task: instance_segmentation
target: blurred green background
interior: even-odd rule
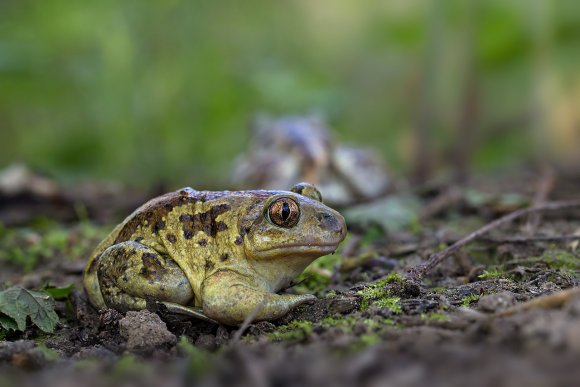
[[[162,181],[177,185],[212,186],[227,182],[234,157],[245,149],[249,137],[248,125],[255,113],[288,114],[315,112],[325,115],[340,141],[373,145],[382,152],[394,170],[411,172],[417,154],[428,153],[428,162],[439,167],[467,158],[480,168],[499,168],[533,156],[538,144],[556,149],[558,154],[577,151],[570,139],[577,139],[580,78],[577,70],[580,57],[580,1],[518,0],[282,1],[252,0],[192,1],[178,0],[156,1],[100,0],[95,2],[2,0],[0,10],[0,168],[18,159],[65,179],[108,178],[144,185]]]

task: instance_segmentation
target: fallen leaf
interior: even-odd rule
[[[63,300],[67,298],[71,294],[74,289],[74,284],[71,284],[65,287],[59,287],[47,286],[42,289],[43,291],[47,293],[51,296],[56,300]]]
[[[18,287],[13,287],[0,292],[0,313],[12,318],[16,324],[18,330],[23,331],[26,327],[26,320],[29,316],[31,321],[44,332],[52,333],[54,330],[58,321],[58,316],[54,310],[55,306],[54,299],[47,293],[43,291],[32,291]],[[6,323],[7,319],[3,319],[2,327]]]

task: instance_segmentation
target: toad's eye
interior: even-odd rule
[[[297,224],[300,217],[300,210],[297,203],[293,200],[289,198],[280,198],[271,203],[269,208],[268,213],[270,220],[275,224],[282,227],[292,227]]]

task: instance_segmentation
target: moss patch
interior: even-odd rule
[[[479,300],[480,296],[479,294],[473,294],[463,297],[462,301],[462,305],[465,307],[468,307],[473,303]]]
[[[400,297],[394,297],[390,285],[395,283],[400,284],[404,283],[404,278],[399,274],[395,273],[391,273],[384,279],[371,284],[365,288],[357,292],[361,299],[359,306],[359,310],[366,310],[373,304],[374,304],[382,308],[386,307],[394,313],[401,313],[401,308],[399,303]]]
[[[444,312],[438,311],[436,312],[426,313],[422,313],[420,316],[422,321],[427,321],[442,322],[449,321],[450,319],[449,315]]]
[[[300,320],[296,320],[286,325],[281,326],[277,331],[266,334],[269,338],[275,341],[300,341],[304,340],[307,336],[311,334],[313,330],[313,323],[308,321]]]
[[[563,250],[556,249],[547,251],[539,257],[533,257],[528,259],[529,262],[535,262],[548,264],[549,268],[556,269],[560,269],[572,271],[580,270],[580,258],[573,254],[567,251]]]
[[[484,272],[477,277],[480,279],[488,279],[499,278],[503,277],[505,273],[497,268],[492,268],[494,269],[484,270]]]

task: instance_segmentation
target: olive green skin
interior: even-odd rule
[[[312,295],[274,294],[287,286],[315,259],[334,252],[347,233],[344,218],[337,212],[321,203],[318,191],[310,184],[302,183],[293,187],[292,191],[197,191],[187,188],[160,196],[145,203],[113,230],[111,234],[96,247],[85,269],[84,286],[90,301],[97,308],[114,308],[122,311],[146,309],[147,299],[199,309],[208,318],[227,325],[238,325],[250,316],[255,321],[279,318],[298,305],[315,299]],[[283,227],[274,223],[269,213],[269,206],[279,198],[292,199],[299,207],[299,217],[295,225]]]

